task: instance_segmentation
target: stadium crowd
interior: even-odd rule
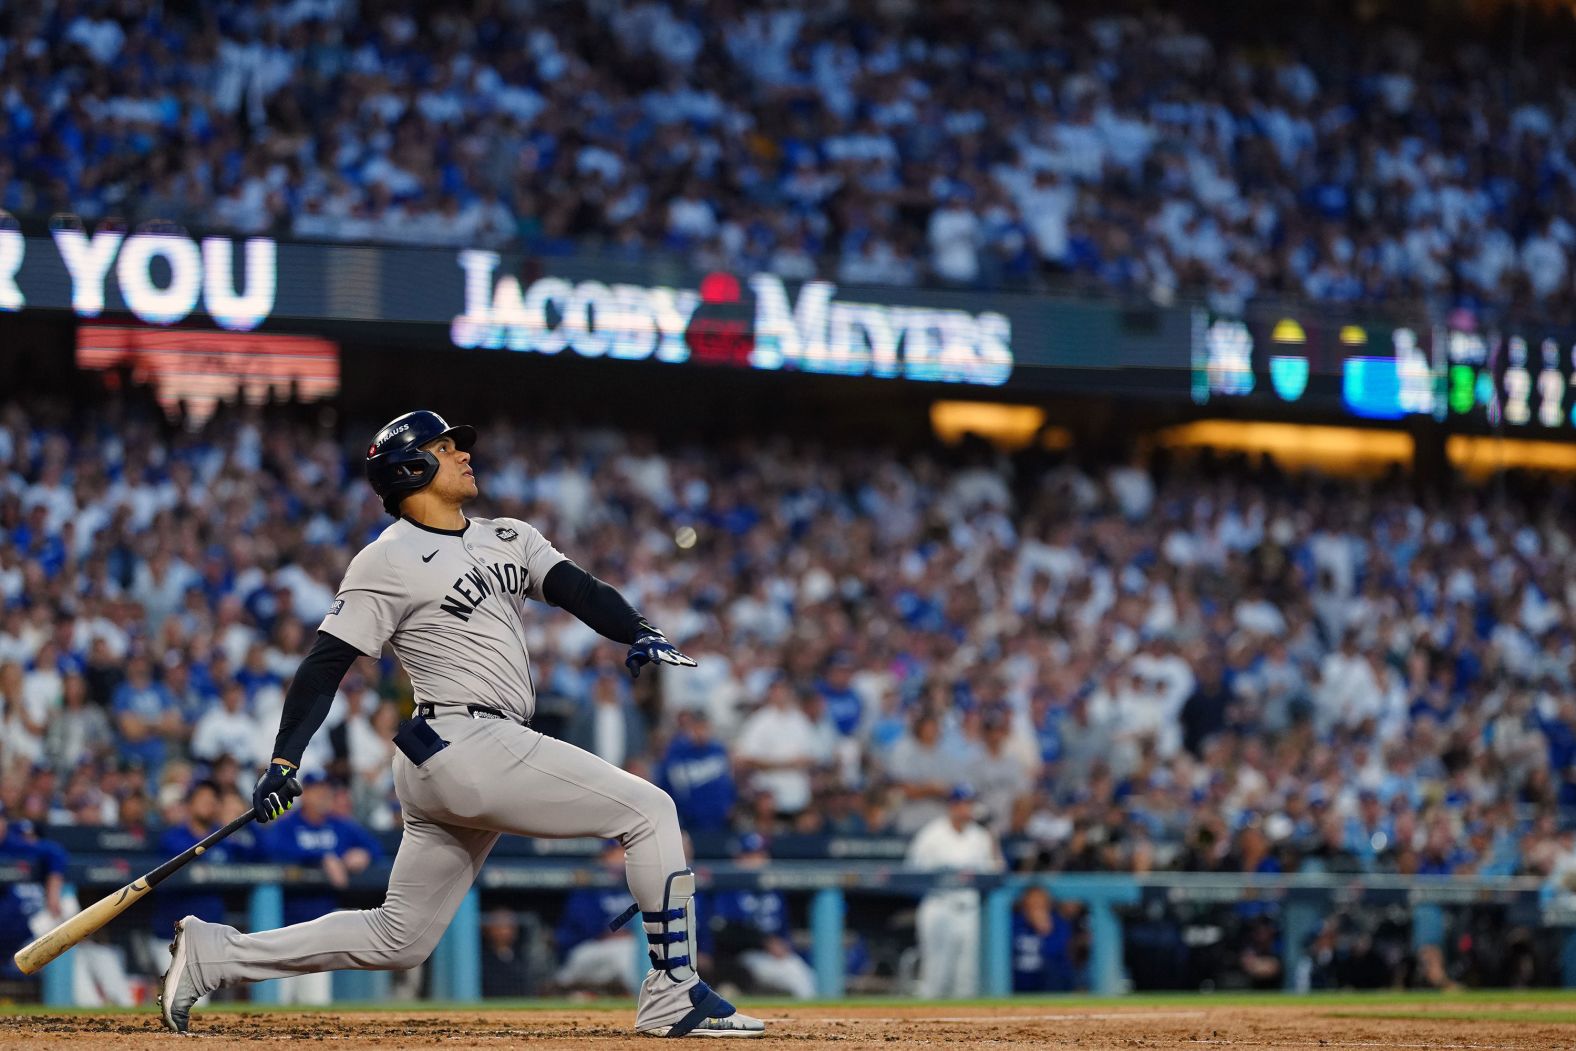
[[[1234,22],[1230,5],[1190,4],[1143,11],[1084,3],[767,0],[478,0],[465,11],[406,0],[226,0],[189,9],[116,0],[39,0],[0,11],[0,206],[22,216],[74,211],[91,222],[168,220],[190,226],[333,240],[518,246],[544,255],[598,248],[634,260],[678,251],[700,266],[869,283],[1001,286],[1067,280],[1160,298],[1202,293],[1223,311],[1274,293],[1345,303],[1426,299],[1434,305],[1567,312],[1576,299],[1575,66],[1561,35],[1532,33],[1514,49],[1478,32],[1414,32],[1312,7]]]
[[[486,426],[476,459],[486,508],[530,519],[571,556],[616,583],[700,665],[631,684],[612,650],[576,620],[543,606],[526,619],[539,693],[537,723],[667,787],[692,833],[913,833],[969,783],[994,834],[1028,838],[1037,868],[1537,874],[1576,892],[1576,700],[1576,571],[1564,487],[1525,505],[1472,492],[1419,504],[1400,487],[1281,476],[1272,469],[1077,468],[1037,453],[954,457],[818,448],[765,438],[718,449],[660,448],[642,436],[593,429],[570,434]],[[0,803],[14,821],[154,828],[183,825],[193,782],[247,789],[274,736],[282,693],[351,556],[389,521],[358,475],[359,430],[343,437],[278,410],[226,410],[194,435],[121,405],[79,417],[14,402],[0,413]],[[362,659],[303,764],[339,786],[319,809],[375,829],[396,828],[388,735],[411,698],[395,662]]]

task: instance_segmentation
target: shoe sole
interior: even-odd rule
[[[762,1028],[750,1029],[731,1028],[727,1029],[698,1027],[675,1038],[701,1037],[718,1038],[753,1038],[765,1035],[764,1025]],[[661,1037],[668,1037],[673,1027],[671,1023],[637,1031],[637,1035]]]
[[[172,978],[177,989],[180,977],[186,967],[187,955],[184,933],[184,919],[175,923],[175,936],[169,944],[169,950],[172,959],[169,968],[162,977],[160,985],[161,991],[158,997],[162,1022],[169,1031],[184,1034],[188,1032],[177,1024],[171,1013],[171,1005],[176,989],[171,987]]]

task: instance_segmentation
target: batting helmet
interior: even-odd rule
[[[450,437],[458,449],[464,451],[472,448],[478,438],[475,428],[469,425],[450,426],[437,412],[418,410],[397,417],[378,431],[368,449],[365,464],[366,475],[374,491],[382,498],[385,509],[396,516],[402,497],[425,488],[436,476],[439,466],[436,456],[420,447],[440,437]]]

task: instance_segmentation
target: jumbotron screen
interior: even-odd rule
[[[1482,427],[1559,432],[1576,426],[1576,332],[1527,324],[1488,328],[1461,314],[1435,325],[1378,324],[1264,314],[1243,319],[1211,316],[1200,310],[1195,317],[1192,397],[1199,404],[1223,401],[1336,409],[1364,419],[1397,420],[1420,415]]]

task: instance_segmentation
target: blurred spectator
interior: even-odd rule
[[[62,681],[62,708],[51,718],[45,734],[45,760],[55,771],[70,772],[83,764],[111,756],[114,737],[110,722],[103,709],[89,701],[85,679],[80,674],[70,673]]]
[[[785,995],[798,999],[812,999],[816,994],[815,973],[793,946],[786,901],[781,893],[766,889],[720,891],[708,897],[708,920],[720,970],[728,970],[727,958],[736,958],[750,979],[754,991],[765,994]],[[751,871],[765,868],[771,857],[766,839],[758,833],[747,833],[740,839],[734,860],[740,867]]]
[[[590,704],[583,704],[569,725],[565,740],[595,754],[615,766],[623,768],[633,757],[645,755],[646,747],[646,724],[624,682],[612,673],[595,675],[590,687]]]
[[[518,998],[533,993],[532,977],[517,915],[511,910],[500,908],[491,910],[483,917],[481,929],[482,939],[481,983],[483,998]]]
[[[329,732],[332,736],[343,735],[343,746],[351,780],[350,785],[355,813],[361,821],[374,830],[383,831],[399,827],[398,803],[393,794],[392,760],[394,752],[393,738],[400,721],[398,707],[392,702],[379,703],[370,689],[362,688],[349,694],[349,706],[340,725]],[[368,717],[366,709],[367,704],[377,704]]]
[[[259,846],[259,860],[319,869],[329,884],[326,890],[292,889],[285,894],[284,923],[288,925],[305,922],[335,910],[339,905],[337,892],[349,886],[351,878],[382,857],[382,850],[374,837],[348,817],[332,813],[334,803],[333,790],[324,774],[312,770],[300,776],[303,791],[295,807],[280,819],[264,827]],[[308,1004],[331,1003],[331,984],[326,973],[294,976],[280,981],[281,1002]]]
[[[140,763],[150,777],[156,777],[165,760],[170,739],[179,739],[186,729],[179,710],[163,685],[154,681],[150,661],[145,657],[138,656],[131,659],[127,666],[126,679],[115,691],[112,703],[123,757]]]
[[[991,707],[983,713],[981,724],[982,750],[967,768],[967,780],[977,790],[987,824],[997,836],[1021,829],[1037,778],[1038,764],[1026,761],[1023,750],[1011,747],[1011,712],[1004,707]]]
[[[736,794],[731,765],[726,748],[712,736],[709,715],[702,709],[681,709],[676,716],[677,728],[665,754],[655,769],[654,782],[674,799],[682,827],[691,834],[723,832],[728,829]]]
[[[1074,927],[1043,887],[1031,886],[1024,891],[1016,904],[1012,924],[1013,992],[1065,992],[1073,990],[1076,984],[1073,956]]]
[[[37,915],[59,918],[47,923],[46,930],[66,918],[62,901],[66,858],[63,851],[30,837],[10,819],[4,807],[0,805],[0,866],[18,866],[24,873],[19,879],[7,880],[0,892],[0,950],[4,950],[0,966],[14,977],[19,976],[12,958],[13,953],[38,936],[31,930],[31,919]]]
[[[633,993],[636,987],[636,947],[633,934],[627,926],[615,930],[609,925],[626,913],[630,900],[623,877],[624,847],[616,840],[606,840],[598,861],[606,874],[617,876],[613,886],[605,889],[584,888],[573,891],[565,901],[555,940],[562,962],[554,981],[561,991]]]
[[[1556,848],[1552,852],[1553,857],[1549,869],[1544,893],[1546,897],[1553,897],[1563,908],[1576,909],[1576,823],[1570,823],[1561,828]]]
[[[901,799],[894,820],[898,832],[912,833],[934,822],[946,811],[948,795],[966,772],[965,766],[944,748],[941,735],[941,721],[933,712],[921,711],[914,716],[909,734],[897,742],[888,758],[887,773],[897,789]]]
[[[864,699],[852,683],[857,667],[853,659],[847,653],[837,652],[826,660],[822,676],[815,682],[815,692],[825,703],[826,711],[834,723],[838,733],[844,737],[851,737],[860,733],[865,723]]]
[[[263,853],[265,837],[259,834],[259,826],[247,822],[227,838],[226,844],[231,856],[237,859],[262,862],[267,860]],[[226,825],[252,809],[249,785],[245,795],[238,788],[227,784],[215,777],[213,782],[220,787],[219,813],[216,820],[219,825]]]
[[[223,922],[226,914],[223,894],[196,886],[174,888],[163,885],[155,889],[151,919],[150,953],[155,960],[162,962],[176,922],[188,915],[215,922]],[[181,804],[182,820],[167,827],[157,840],[157,851],[165,857],[174,857],[186,851],[217,830],[224,822],[220,821],[221,794],[219,786],[210,781],[198,781],[190,786]],[[253,860],[232,836],[207,849],[200,860],[204,865]]]
[[[821,740],[813,723],[795,701],[792,687],[785,678],[777,678],[767,688],[764,704],[744,720],[734,747],[734,758],[742,779],[754,789],[769,794],[775,814],[790,819],[806,808],[811,800],[811,771],[829,759],[821,749]]]
[[[9,887],[9,894],[0,898],[0,947],[21,934],[11,951],[47,933],[83,908],[74,894],[65,891],[64,879],[68,858],[64,848],[40,835],[28,819],[9,821],[0,807],[0,864],[18,864],[31,871],[31,878],[26,876]],[[97,934],[73,946],[72,1003],[90,1007],[106,1006],[131,1007],[135,1002],[121,951],[101,941]],[[10,952],[6,952],[5,969],[16,974]]]
[[[1232,700],[1224,681],[1224,667],[1220,661],[1212,659],[1206,662],[1196,683],[1181,712],[1183,746],[1197,756],[1201,756],[1204,741],[1227,727]]]
[[[1334,917],[1326,919],[1317,932],[1310,936],[1304,952],[1297,961],[1293,988],[1299,993],[1340,988],[1341,979],[1338,954],[1338,928]]]
[[[921,901],[916,920],[920,972],[919,995],[926,1000],[975,997],[979,989],[980,892],[968,886],[931,890]],[[930,872],[954,870],[978,873],[998,872],[1005,866],[996,839],[973,818],[978,797],[970,786],[961,783],[949,790],[947,813],[930,821],[915,836],[906,854],[907,867]]]
[[[34,763],[43,760],[45,723],[37,718],[24,693],[24,678],[21,666],[13,661],[0,664],[0,729],[4,734],[3,756],[8,763],[19,760]]]
[[[153,803],[143,786],[147,779],[141,767],[131,763],[126,770],[127,785],[117,797],[115,826],[123,830],[138,833],[145,837],[155,832],[159,821]]]
[[[335,757],[343,759],[348,770],[356,780],[381,780],[394,753],[390,733],[381,732],[380,724],[388,724],[391,715],[394,721],[391,730],[399,723],[397,706],[390,705],[387,715],[380,710],[383,706],[367,682],[358,675],[348,677],[341,690],[344,700],[341,720],[329,731]]]
[[[971,284],[978,278],[980,271],[978,252],[981,240],[981,226],[979,218],[961,195],[954,195],[930,214],[928,237],[932,252],[932,267],[937,276],[950,283]]]
[[[1319,825],[1317,843],[1306,851],[1303,866],[1304,871],[1318,871],[1341,874],[1353,874],[1363,871],[1363,863],[1358,854],[1348,848],[1344,829],[1338,814],[1325,813]]]
[[[272,729],[263,726],[247,712],[246,690],[239,681],[231,681],[222,686],[219,704],[210,708],[196,723],[190,743],[190,753],[196,758],[211,762],[223,755],[234,756],[243,766],[254,767],[268,761],[270,757],[264,754],[273,746],[268,737]]]
[[[1243,944],[1237,954],[1237,963],[1250,988],[1261,990],[1277,990],[1283,987],[1283,963],[1278,924],[1269,916],[1261,915],[1248,921]]]

